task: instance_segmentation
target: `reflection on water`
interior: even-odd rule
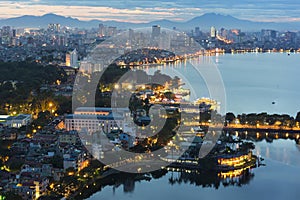
[[[256,148],[254,152],[256,155],[260,155],[265,158],[268,159],[279,162],[286,165],[290,165],[300,167],[300,158],[299,154],[300,149],[296,142],[299,137],[299,133],[290,133],[290,134],[282,132],[283,133],[273,132],[237,132],[234,134],[238,136],[242,139],[246,140],[250,140],[256,143]]]
[[[189,184],[202,187],[211,187],[217,189],[222,185],[225,187],[232,186],[241,186],[249,183],[254,176],[254,174],[251,169],[247,168],[245,169],[235,170],[224,172],[213,172],[205,171],[207,172],[201,171],[203,172],[197,171],[183,171],[177,172],[173,174],[175,172],[171,172],[171,176],[169,179],[169,184],[173,185],[176,184],[180,184],[184,182],[185,184]]]
[[[163,196],[164,199],[175,199],[179,196],[184,194],[191,198],[195,198],[199,195],[203,195],[210,199],[226,198],[239,199],[266,199],[266,198],[279,200],[288,195],[293,199],[300,195],[297,188],[300,178],[299,169],[300,171],[300,145],[297,145],[291,134],[287,139],[285,134],[259,133],[257,138],[257,133],[244,133],[238,133],[240,138],[253,141],[256,146],[255,151],[264,158],[266,166],[255,169],[246,169],[223,172],[202,171],[192,170],[181,170],[173,168],[168,168],[145,174],[132,174],[118,173],[110,176],[100,183],[99,182],[93,191],[87,191],[84,197],[90,200],[103,199],[129,199],[133,200],[144,199],[153,199],[152,196]],[[264,191],[261,196],[257,196],[257,191]],[[186,194],[185,190],[194,192]],[[173,196],[167,196],[171,192]],[[207,190],[200,190],[204,188]]]
[[[207,188],[219,189],[221,186],[226,187],[231,187],[235,186],[240,187],[249,183],[254,177],[253,171],[249,168],[243,169],[224,172],[207,171],[191,170],[179,170],[172,168],[168,168],[145,174],[138,174],[118,173],[113,175],[108,179],[101,184],[95,187],[100,191],[106,186],[112,186],[112,194],[115,195],[117,190],[118,192],[120,188],[124,194],[129,193],[134,193],[136,184],[142,182],[147,182],[151,183],[158,179],[164,179],[165,183],[171,186],[179,185],[183,184],[188,185],[193,185],[198,187]],[[89,197],[88,191],[85,192],[85,197]],[[91,199],[97,199],[92,196]],[[92,193],[94,191],[89,191]],[[97,193],[100,194],[101,192]]]

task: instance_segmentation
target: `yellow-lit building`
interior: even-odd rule
[[[237,156],[233,154],[234,155],[225,155],[218,158],[218,165],[228,167],[232,167],[237,168],[245,166],[246,164],[252,160],[252,153],[251,150],[248,154],[244,154],[240,155]]]

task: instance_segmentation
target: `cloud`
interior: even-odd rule
[[[94,19],[111,20],[118,20],[138,22],[146,22],[159,19],[182,20],[188,20],[192,18],[208,12],[214,12],[222,14],[228,14],[243,19],[248,19],[256,21],[288,21],[297,20],[300,12],[300,1],[288,0],[284,1],[280,0],[228,0],[224,1],[216,0],[144,0],[111,0],[107,1],[101,0],[71,0],[67,1],[55,0],[1,0],[0,5],[1,9],[0,18],[14,17],[27,14],[36,15],[42,15],[48,13],[54,13],[86,20]]]

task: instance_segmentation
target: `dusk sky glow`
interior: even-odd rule
[[[233,16],[241,19],[245,19],[255,21],[282,22],[300,21],[300,2],[295,0],[245,0],[241,1],[235,0],[209,0],[211,1],[203,0],[142,0],[143,1],[135,0],[112,0],[106,1],[100,0],[71,0],[67,1],[55,0],[0,0],[0,6],[1,10],[0,14],[0,18],[5,18],[18,17],[24,15],[43,15],[49,13],[73,17],[82,20],[90,20],[94,19],[103,20],[113,20],[131,22],[147,22],[155,20],[164,19],[175,21],[185,21],[197,16],[212,12]]]

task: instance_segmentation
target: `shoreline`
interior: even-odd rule
[[[161,61],[158,63],[146,63],[138,64],[133,62],[129,64],[125,64],[115,63],[117,66],[122,67],[154,67],[183,62],[185,62],[191,59],[194,59],[201,56],[207,56],[207,57],[224,55],[229,54],[233,55],[238,54],[286,54],[289,56],[292,54],[300,54],[300,49],[292,51],[288,49],[284,50],[283,49],[279,50],[258,50],[252,49],[234,50],[232,49],[229,51],[226,50],[217,48],[213,50],[205,50],[200,52],[193,55],[181,56],[177,56],[180,57],[175,59],[169,58],[165,58],[168,60]]]

